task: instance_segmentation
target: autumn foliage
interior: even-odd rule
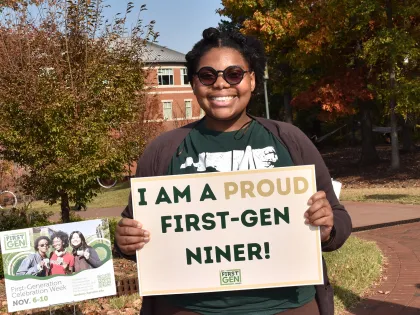
[[[361,71],[351,69],[342,74],[338,74],[335,76],[328,76],[324,77],[314,84],[310,86],[307,90],[302,92],[292,100],[292,105],[297,108],[309,108],[315,106],[320,106],[325,113],[335,116],[346,114],[355,114],[355,108],[351,106],[358,100],[365,101],[373,100],[375,96],[373,92],[369,90],[366,85],[365,74]]]
[[[127,174],[129,163],[137,160],[153,130],[145,122],[146,96],[144,92],[146,74],[142,56],[146,49],[146,42],[155,38],[152,25],[143,25],[140,19],[133,28],[126,27],[126,18],[135,7],[130,1],[124,14],[109,21],[105,20],[103,14],[104,3],[100,0],[50,0],[38,2],[39,7],[29,7],[32,1],[20,1],[11,8],[3,8],[4,19],[0,19],[0,116],[3,120],[0,124],[0,154],[3,159],[17,163],[27,170],[24,179],[24,187],[27,193],[42,199],[50,204],[61,202],[63,222],[69,220],[70,203],[86,203],[100,190],[96,178],[121,178]]]

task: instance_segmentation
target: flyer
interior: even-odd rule
[[[319,228],[306,224],[304,214],[308,208],[308,200],[316,192],[315,169],[313,165],[268,169],[139,178],[131,178],[131,191],[134,216],[152,235],[150,242],[136,253],[139,279],[139,288],[141,296],[172,294],[210,292],[322,284],[323,280],[321,244]]]
[[[111,247],[109,225],[106,219],[93,220],[0,232],[0,241],[5,279],[6,294],[9,312],[52,306],[58,304],[69,303],[112,295],[116,295],[116,290]]]

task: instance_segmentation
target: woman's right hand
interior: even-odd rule
[[[149,242],[150,238],[150,233],[142,228],[142,224],[135,220],[126,218],[122,218],[119,222],[116,228],[115,237],[119,248],[123,254],[129,255],[133,255],[137,252],[135,251],[143,248],[145,244]]]

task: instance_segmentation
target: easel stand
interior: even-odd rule
[[[59,306],[62,305],[66,305],[71,304],[69,303],[63,303],[59,304],[51,304],[49,305],[49,309],[50,315],[54,315],[55,313],[55,312],[51,307]],[[73,315],[76,315],[76,305],[74,300],[72,303],[71,301],[71,303],[73,306]]]

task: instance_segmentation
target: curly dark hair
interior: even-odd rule
[[[193,74],[198,70],[197,68],[201,57],[211,49],[225,47],[234,49],[241,53],[241,54],[249,66],[251,71],[255,73],[256,86],[259,86],[263,81],[266,59],[264,47],[261,41],[254,37],[244,35],[236,31],[228,32],[221,32],[217,29],[212,27],[204,30],[202,35],[204,39],[202,39],[194,45],[191,51],[187,53],[186,58],[187,75],[190,82],[192,82]]]
[[[51,244],[51,240],[46,236],[41,236],[37,238],[36,238],[34,242],[34,247],[35,251],[38,251],[39,246],[38,245],[41,240],[47,240],[49,245]]]
[[[62,240],[63,244],[63,248],[67,248],[69,245],[69,239],[68,234],[62,231],[57,231],[56,233],[55,231],[51,237],[52,242],[55,238],[58,238]]]

